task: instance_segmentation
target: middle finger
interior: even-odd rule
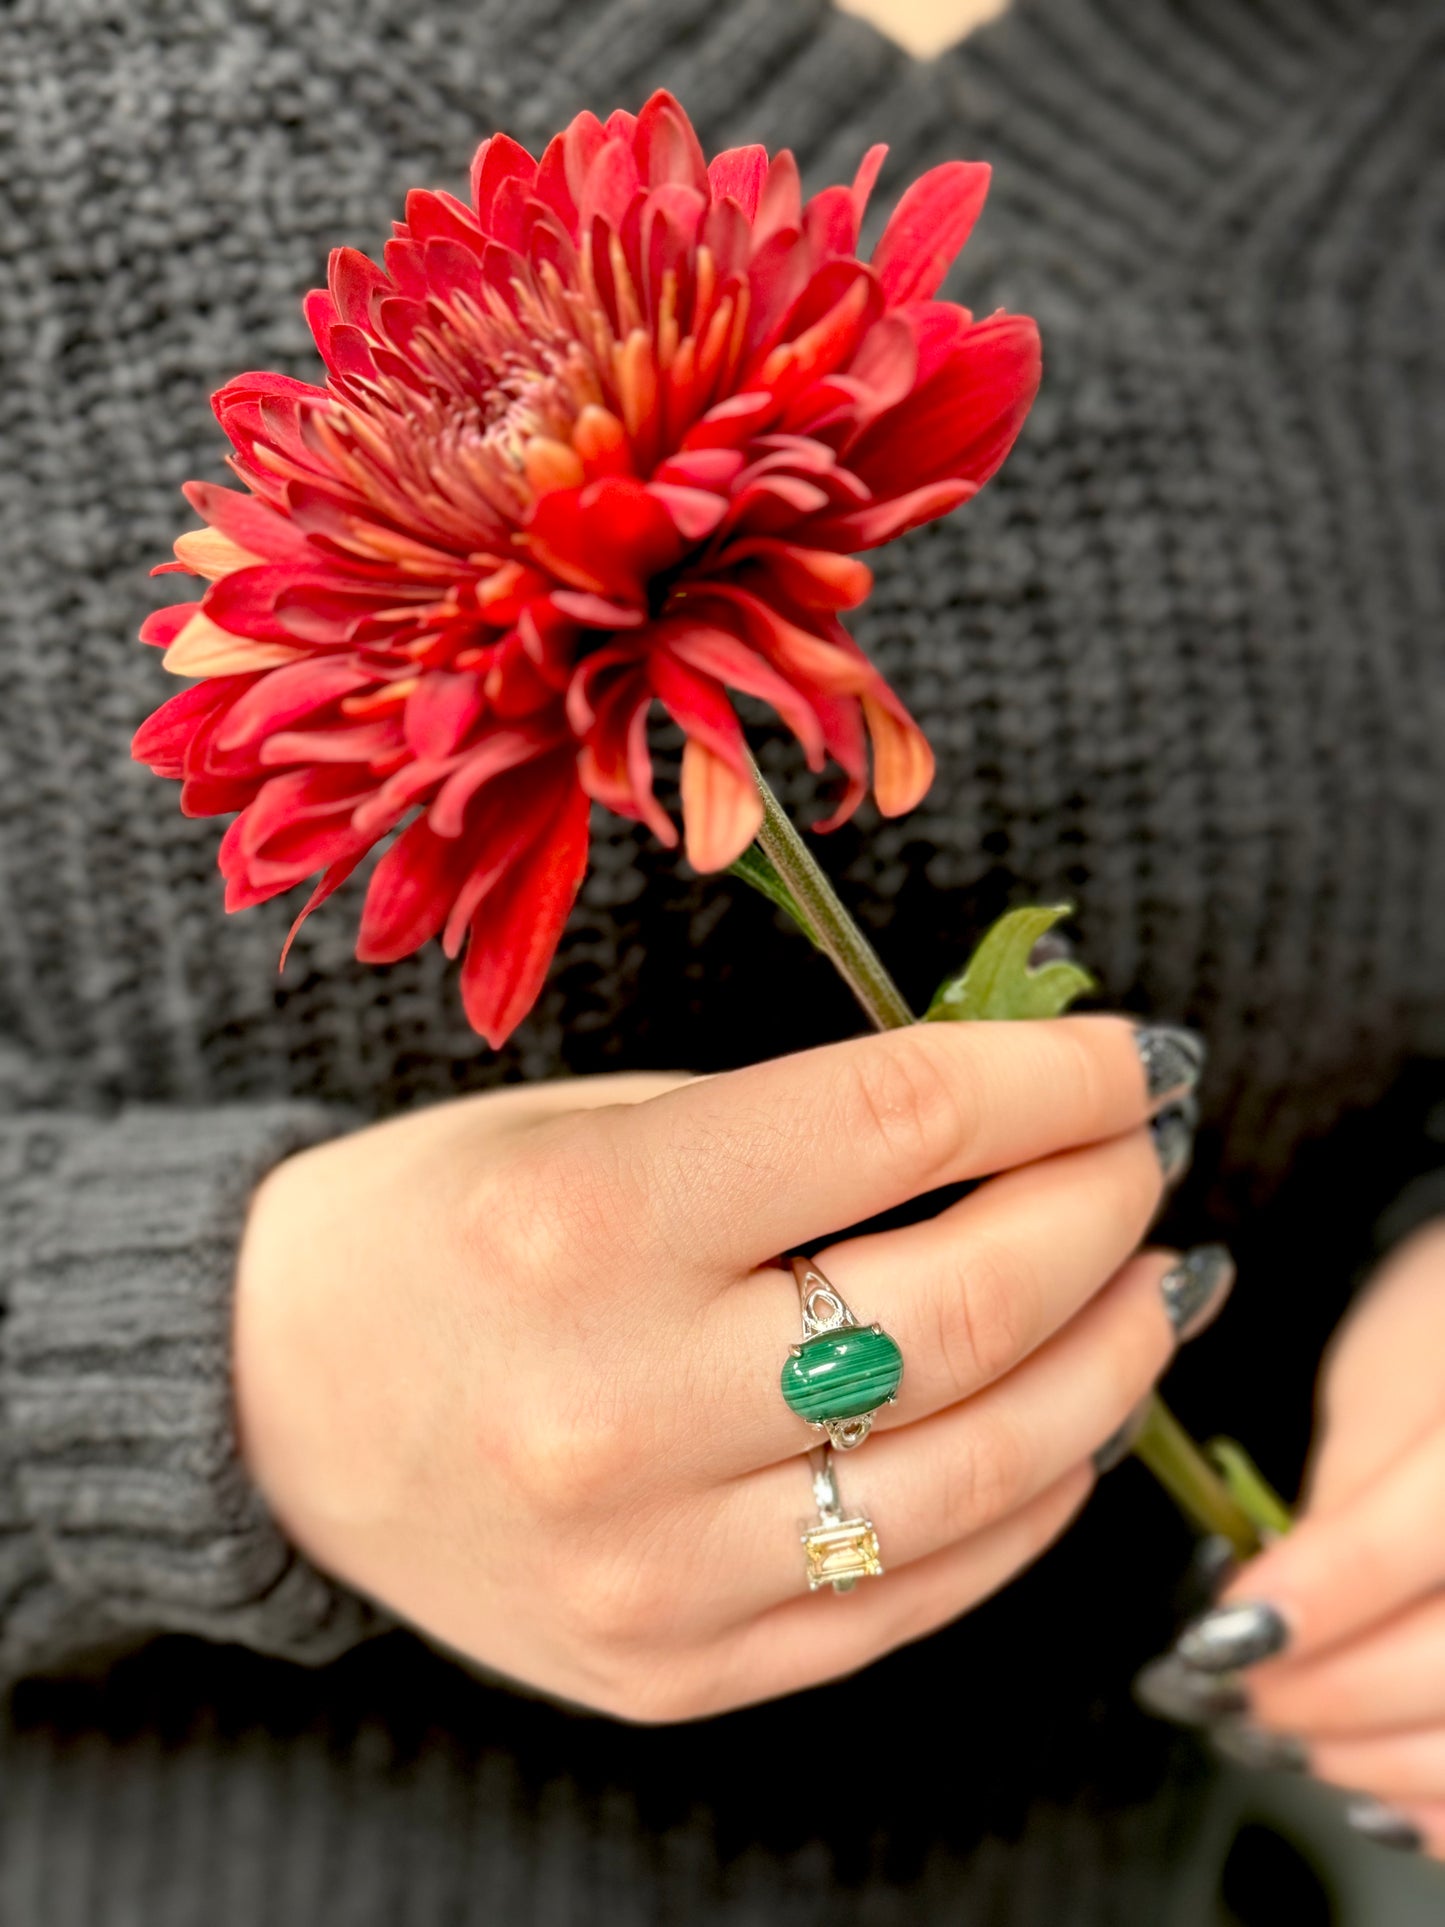
[[[1142,1130],[1102,1144],[1066,1152],[998,1176],[927,1223],[843,1241],[816,1254],[816,1262],[862,1324],[877,1322],[898,1341],[905,1365],[897,1403],[878,1412],[879,1431],[915,1422],[981,1390],[1013,1369],[1075,1316],[1137,1248],[1159,1203],[1163,1176],[1148,1132]],[[727,1424],[706,1441],[706,1465],[716,1475],[740,1474],[794,1455],[820,1439],[784,1402],[778,1379],[789,1350],[801,1336],[798,1296],[791,1274],[767,1267],[716,1301],[707,1353],[715,1374],[706,1390],[727,1414]]]

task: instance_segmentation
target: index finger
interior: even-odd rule
[[[734,1275],[950,1183],[979,1178],[1073,1147],[1122,1135],[1194,1087],[1203,1066],[1203,1044],[1194,1033],[1167,1026],[1142,1026],[1110,1014],[1013,1023],[924,1024],[811,1050],[693,1083],[608,1117],[618,1167],[644,1174],[650,1221],[686,1226],[690,1259]]]

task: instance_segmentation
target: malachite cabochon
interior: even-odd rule
[[[790,1409],[812,1424],[839,1421],[871,1413],[895,1396],[902,1378],[903,1360],[899,1346],[889,1334],[860,1326],[821,1335],[805,1342],[785,1361],[780,1382],[783,1396]]]

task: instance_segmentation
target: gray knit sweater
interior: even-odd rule
[[[131,730],[164,693],[154,654],[131,642],[183,509],[176,485],[221,471],[207,394],[241,367],[313,368],[298,303],[336,242],[375,249],[409,184],[459,182],[478,138],[500,124],[535,146],[571,114],[674,88],[709,142],[792,144],[811,180],[846,177],[870,140],[893,143],[881,194],[946,154],[992,159],[996,192],[953,286],[962,299],[1037,313],[1046,345],[1045,388],[1014,459],[975,505],[887,552],[858,630],[933,737],[941,776],[912,818],[840,832],[830,860],[912,995],[920,998],[1009,900],[1067,895],[1109,1001],[1199,1024],[1212,1044],[1206,1134],[1179,1228],[1223,1225],[1246,1257],[1244,1292],[1179,1389],[1187,1409],[1261,1440],[1286,1481],[1303,1442],[1309,1370],[1383,1212],[1392,1235],[1440,1205],[1445,1080],[1445,660],[1441,651],[1442,151],[1436,127],[1445,25],[1431,0],[1029,0],[943,60],[922,66],[816,0],[17,0],[0,11],[0,1639],[16,1692],[0,1742],[0,1919],[17,1927],[63,1923],[736,1922],[1159,1920],[1189,1775],[1121,1711],[1125,1670],[1163,1636],[1183,1539],[1128,1473],[1071,1543],[975,1623],[846,1687],[679,1736],[633,1735],[476,1684],[333,1584],[286,1546],[236,1461],[228,1381],[229,1292],[237,1240],[257,1177],[296,1146],[407,1105],[507,1078],[649,1066],[716,1068],[851,1029],[847,999],[757,899],[686,875],[632,827],[599,819],[596,861],[541,1004],[500,1057],[466,1030],[450,970],[436,950],[380,972],[350,960],[351,905],[317,914],[278,981],[284,904],[226,921],[213,862],[218,833],[127,759]],[[888,1787],[807,1793],[810,1765],[924,1695],[974,1740],[944,1790],[893,1761]],[[94,1657],[168,1631],[208,1641],[164,1640],[97,1673]],[[777,745],[769,768],[800,806],[808,784]]]

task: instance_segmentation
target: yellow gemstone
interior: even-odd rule
[[[806,1556],[809,1589],[814,1592],[828,1583],[850,1588],[859,1578],[882,1576],[884,1570],[877,1533],[871,1522],[862,1517],[813,1527],[801,1537]]]

